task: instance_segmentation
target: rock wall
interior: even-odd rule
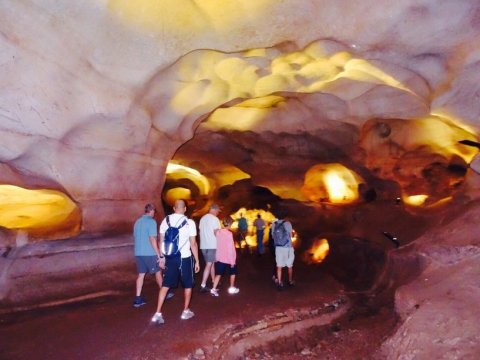
[[[410,253],[416,254],[423,264],[421,274],[412,281],[397,290],[395,298],[395,308],[401,319],[401,324],[394,335],[389,338],[382,346],[382,353],[386,358],[405,359],[476,359],[480,351],[480,338],[477,319],[480,315],[478,300],[480,296],[480,285],[478,281],[480,273],[477,265],[480,257],[479,240],[477,233],[479,217],[479,203],[468,205],[464,215],[451,222],[445,218],[447,224],[426,234],[411,244]]]

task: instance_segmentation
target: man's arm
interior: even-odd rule
[[[161,254],[159,250],[159,260],[160,268],[164,269],[165,267],[165,259]],[[162,245],[164,238],[164,234],[160,233],[159,234],[159,249],[163,248],[162,247]]]
[[[215,225],[219,226],[215,229],[214,230],[214,235],[216,236],[218,231],[221,229],[220,221],[219,221],[217,217],[217,224]]]
[[[159,258],[160,258],[161,254],[159,248],[157,240],[157,238],[153,236],[150,236],[149,239],[152,247]]]
[[[198,273],[200,270],[199,260],[198,253],[198,247],[195,236],[190,236],[190,244],[191,250],[195,260],[195,273]]]

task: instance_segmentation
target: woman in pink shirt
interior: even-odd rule
[[[230,228],[233,222],[232,217],[227,217],[222,220],[224,228],[217,231],[216,235],[217,243],[216,257],[217,265],[217,272],[211,292],[212,296],[219,296],[217,287],[221,277],[225,272],[226,268],[229,267],[230,275],[230,286],[228,290],[229,294],[235,294],[239,292],[239,289],[234,286],[235,279],[237,271],[236,262],[236,251],[233,238],[233,235]]]

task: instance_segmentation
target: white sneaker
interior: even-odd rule
[[[235,287],[230,287],[228,290],[229,293],[232,294],[237,294],[239,291],[239,289]]]
[[[164,322],[164,318],[163,320],[162,314],[157,312],[153,317],[151,321],[156,323],[159,324],[163,324]]]
[[[211,289],[210,291],[211,295],[217,297],[219,296],[218,291],[218,289]]]
[[[181,319],[185,319],[184,320],[192,318],[194,315],[194,314],[191,310],[187,309],[189,310],[184,310],[181,316]]]

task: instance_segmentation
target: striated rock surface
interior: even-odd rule
[[[383,344],[382,353],[387,358],[410,359],[476,359],[480,353],[480,337],[478,330],[480,287],[479,281],[480,271],[477,267],[480,255],[478,234],[478,205],[471,206],[466,214],[436,231],[429,232],[414,242],[412,251],[419,253],[426,265],[424,270],[417,279],[399,288],[395,298],[395,310],[400,315],[402,323],[394,335]]]

